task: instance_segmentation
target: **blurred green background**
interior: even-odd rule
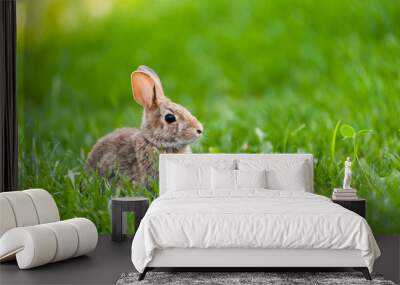
[[[110,232],[108,201],[111,196],[142,195],[154,198],[157,192],[157,184],[151,192],[135,187],[125,180],[108,182],[99,177],[87,175],[85,161],[88,151],[98,138],[116,128],[140,125],[142,109],[131,99],[130,74],[140,63],[154,68],[160,76],[167,96],[188,108],[205,126],[205,136],[193,146],[193,152],[313,153],[315,157],[315,191],[329,197],[332,189],[342,184],[343,162],[348,155],[354,158],[354,184],[359,196],[368,199],[368,221],[375,233],[400,233],[400,1],[257,1],[207,0],[200,1],[178,0],[133,1],[123,0],[17,0],[18,32],[18,89],[20,144],[19,163],[20,171],[19,188],[41,187],[49,190],[55,197],[63,218],[83,215],[93,220],[101,232]]]

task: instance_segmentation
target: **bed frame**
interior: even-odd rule
[[[173,249],[156,250],[152,260],[140,275],[139,280],[143,279],[148,271],[158,268],[200,268],[209,270],[213,268],[225,268],[234,269],[234,271],[245,271],[249,270],[260,269],[283,268],[290,270],[290,268],[336,268],[340,267],[353,268],[358,271],[361,271],[367,280],[371,280],[370,274],[362,258],[359,250],[330,250],[308,249],[239,249],[235,248],[227,249],[191,249],[171,248]]]
[[[229,248],[219,249],[211,248],[207,249],[185,248],[169,248],[171,249],[156,250],[152,260],[145,269],[139,276],[139,280],[143,280],[147,272],[159,268],[183,268],[188,269],[195,268],[210,269],[229,268],[229,271],[252,271],[256,269],[260,271],[273,268],[283,268],[287,269],[304,268],[352,268],[362,272],[367,281],[372,279],[359,250],[340,250],[318,249],[247,249]],[[180,160],[184,159],[210,161],[223,159],[226,160],[233,160],[243,158],[265,159],[272,160],[288,159],[293,160],[304,160],[307,165],[307,181],[309,181],[306,191],[313,192],[313,158],[311,154],[161,154],[159,163],[160,183],[160,195],[164,194],[167,190],[165,186],[167,183],[167,160]]]

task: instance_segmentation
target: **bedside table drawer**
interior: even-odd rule
[[[331,200],[335,203],[338,204],[347,209],[356,213],[364,218],[366,217],[366,200],[364,199],[359,199],[355,200]]]

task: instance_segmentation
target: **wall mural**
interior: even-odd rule
[[[367,219],[375,233],[400,233],[400,128],[398,112],[400,108],[400,10],[396,1],[333,1],[230,1],[226,0],[182,1],[34,0],[19,0],[17,4],[18,31],[17,40],[19,127],[19,188],[45,188],[54,196],[63,219],[80,216],[93,220],[101,232],[110,232],[109,200],[111,196],[142,195],[154,199],[158,192],[156,159],[159,152],[184,152],[191,146],[194,153],[312,153],[315,158],[315,192],[330,197],[334,189],[342,186],[344,174],[343,162],[350,156],[352,177],[351,186],[357,190],[357,195],[367,199]]]

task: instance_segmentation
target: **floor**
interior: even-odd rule
[[[0,264],[0,285],[17,284],[115,284],[121,273],[135,271],[130,260],[130,251],[131,239],[118,243],[112,242],[109,236],[100,236],[97,248],[94,252],[88,255],[28,270],[19,270],[15,262],[11,262]],[[377,236],[376,239],[382,252],[382,256],[376,261],[375,265],[374,272],[382,274],[388,279],[393,281],[398,284],[400,281],[400,236]]]
[[[100,236],[96,250],[87,256],[83,256],[27,270],[19,270],[15,262],[11,262],[0,264],[0,285],[23,284],[115,284],[122,273],[135,271],[130,259],[130,248],[132,240],[128,238],[126,241],[118,243],[112,242],[110,236]]]
[[[391,280],[397,284],[400,284],[400,235],[390,235],[388,236],[377,236],[376,239],[377,242],[381,251],[381,257],[376,260],[374,267],[374,271],[384,275],[385,279]]]

